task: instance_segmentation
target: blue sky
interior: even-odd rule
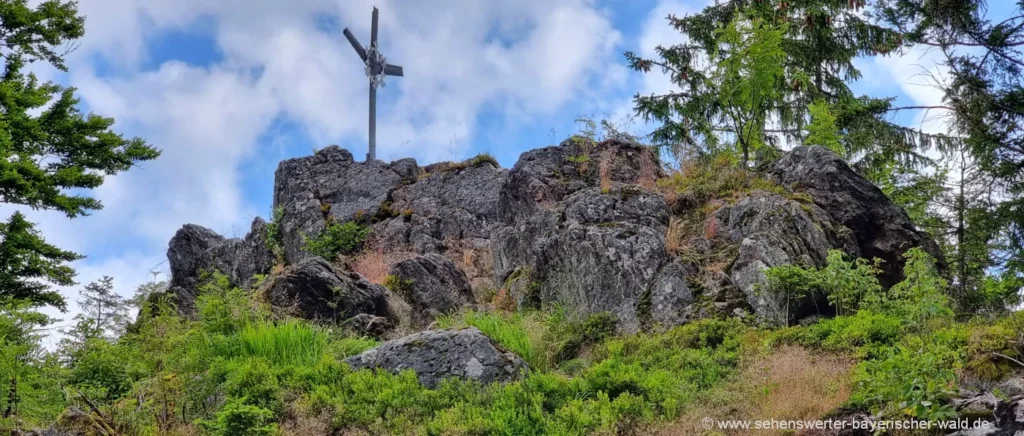
[[[60,74],[38,65],[39,76],[77,87],[84,109],[117,119],[117,131],[140,136],[164,151],[164,157],[115,177],[94,193],[107,207],[88,217],[72,221],[48,212],[30,212],[51,241],[89,256],[76,264],[82,285],[105,274],[114,276],[118,292],[127,295],[155,269],[166,272],[166,241],[185,223],[201,224],[228,236],[244,236],[254,215],[269,216],[274,170],[281,159],[309,155],[313,149],[339,143],[361,160],[366,151],[366,84],[361,65],[340,32],[347,25],[364,44],[368,41],[370,10],[375,3],[381,10],[380,38],[384,55],[405,68],[405,78],[391,78],[378,95],[378,157],[389,160],[412,156],[422,164],[440,160],[459,160],[487,151],[508,168],[524,150],[556,143],[575,132],[577,115],[619,118],[629,113],[633,94],[668,91],[672,85],[660,74],[645,75],[627,70],[622,53],[629,50],[649,55],[657,44],[671,44],[681,38],[663,19],[669,13],[680,15],[699,10],[705,2],[677,0],[516,0],[485,2],[474,0],[306,0],[287,2],[272,0],[81,0],[80,7],[88,17],[86,38],[69,59],[70,74]],[[860,62],[866,78],[854,86],[867,94],[896,96],[904,105],[937,103],[940,94],[913,77],[926,69],[935,70],[934,54],[915,53]],[[64,291],[74,301],[76,288]],[[921,114],[908,113],[908,122]]]

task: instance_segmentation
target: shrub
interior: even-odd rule
[[[607,338],[614,334],[618,323],[617,317],[610,313],[604,312],[590,315],[583,323],[573,322],[563,323],[551,329],[551,342],[556,343],[552,364],[556,365],[576,357],[582,348],[603,342]],[[557,316],[552,318],[558,320]]]
[[[273,412],[263,408],[245,403],[245,398],[231,399],[215,416],[215,419],[210,421],[202,420],[198,422],[203,428],[215,435],[232,436],[239,435],[262,436],[269,436],[277,434],[277,425],[273,423],[274,417]]]
[[[824,294],[840,315],[852,313],[859,305],[861,299],[865,296],[878,295],[882,289],[876,277],[878,270],[865,259],[861,258],[850,261],[845,260],[846,255],[840,250],[833,249],[828,252],[825,266],[820,269],[812,269],[794,265],[784,265],[767,268],[765,272],[767,284],[764,289],[774,295],[784,296],[788,314],[789,300],[816,293]]]
[[[270,222],[266,224],[265,233],[266,243],[278,262],[283,262],[284,258],[284,253],[283,234],[280,228],[280,223],[283,218],[284,212],[283,206],[279,206],[273,210]]]
[[[321,235],[306,241],[305,249],[310,253],[328,260],[334,260],[340,255],[350,255],[360,251],[366,238],[370,234],[370,229],[355,222],[350,221],[343,223],[330,223]]]
[[[121,347],[101,339],[96,338],[87,340],[82,348],[76,351],[71,355],[72,363],[69,374],[68,382],[80,389],[87,392],[90,397],[101,399],[105,401],[116,399],[130,391],[133,381],[142,375],[133,364],[139,360],[137,356],[131,356],[136,351],[126,347]]]
[[[886,416],[908,416],[925,420],[942,420],[956,417],[956,412],[945,402],[956,393],[956,370],[960,369],[962,336],[945,332],[936,335],[913,336],[894,348],[886,349],[881,357],[864,361],[857,365],[854,380],[856,388],[851,399],[852,404]]]

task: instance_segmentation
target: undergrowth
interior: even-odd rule
[[[908,251],[904,281],[884,291],[865,276],[867,265],[832,256],[822,269],[768,270],[779,286],[791,286],[806,279],[824,293],[841,293],[830,301],[844,306],[843,315],[807,326],[768,330],[752,327],[735,318],[696,321],[661,333],[616,334],[616,319],[605,312],[581,318],[559,309],[513,313],[464,311],[437,319],[438,328],[477,328],[504,349],[522,357],[532,368],[521,380],[487,385],[451,378],[430,390],[419,383],[415,374],[351,369],[343,360],[378,345],[374,339],[354,337],[328,326],[275,318],[253,295],[228,286],[226,277],[214,274],[197,299],[195,319],[180,318],[171,307],[159,307],[143,315],[136,329],[116,341],[88,341],[65,365],[35,365],[47,373],[22,374],[31,399],[19,405],[18,426],[55,426],[87,432],[98,422],[122,434],[295,434],[297,428],[315,428],[314,434],[537,434],[644,433],[677,428],[696,412],[762,418],[765,412],[809,420],[839,405],[883,416],[946,419],[955,416],[950,402],[966,370],[996,378],[1007,372],[1021,356],[1020,344],[1024,315],[1015,315],[993,322],[957,322],[932,259],[918,249]],[[20,370],[0,360],[0,375]],[[65,410],[84,410],[89,420],[76,419]],[[777,384],[800,383],[800,388],[779,388]]]
[[[301,321],[276,319],[250,294],[228,287],[225,276],[215,275],[196,300],[197,316],[191,320],[175,316],[173,308],[164,308],[143,316],[136,332],[125,335],[116,343],[101,341],[87,346],[76,357],[75,374],[58,374],[69,392],[81,392],[86,396],[53,396],[46,413],[31,417],[33,423],[53,422],[55,411],[71,406],[90,411],[80,398],[88,398],[102,414],[102,420],[130,434],[200,433],[217,435],[274,434],[315,421],[327,432],[390,434],[573,434],[631,432],[673,419],[702,392],[735,372],[742,349],[740,337],[748,330],[736,320],[708,320],[686,325],[662,334],[615,335],[615,318],[604,313],[577,320],[560,310],[514,314],[464,312],[439,319],[440,326],[452,328],[477,327],[501,346],[522,356],[533,368],[521,381],[485,385],[449,378],[434,390],[423,387],[412,372],[393,373],[351,369],[341,360],[377,345],[370,339],[346,336],[330,328]],[[74,427],[77,423],[64,419],[57,426]]]

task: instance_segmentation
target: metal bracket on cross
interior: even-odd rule
[[[378,32],[378,10],[375,6],[372,11],[371,24],[371,34],[370,45],[365,48],[358,42],[350,30],[346,27],[343,32],[357,54],[366,66],[364,70],[369,80],[369,144],[367,156],[367,161],[376,159],[376,91],[378,86],[385,87],[384,76],[403,76],[403,67],[389,64],[379,49],[377,36]]]

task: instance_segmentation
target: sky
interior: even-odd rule
[[[141,137],[164,152],[160,158],[113,177],[92,193],[106,207],[75,221],[53,212],[25,211],[51,243],[88,256],[75,264],[79,285],[62,290],[73,307],[63,318],[71,319],[78,288],[105,275],[113,276],[116,291],[127,297],[156,270],[167,280],[166,243],[184,223],[201,224],[229,237],[244,237],[254,216],[269,217],[275,168],[280,160],[312,154],[313,150],[335,143],[350,150],[359,161],[365,156],[367,136],[367,84],[362,65],[341,32],[347,26],[365,46],[368,42],[372,6],[380,7],[380,45],[389,62],[404,66],[405,77],[389,78],[378,94],[377,157],[387,161],[412,156],[422,164],[443,160],[460,160],[487,151],[505,167],[511,167],[523,151],[556,143],[578,131],[577,116],[620,120],[632,111],[632,95],[665,92],[673,88],[665,75],[636,73],[626,66],[623,51],[652,55],[655,47],[681,41],[681,36],[667,25],[665,16],[697,12],[707,3],[699,0],[291,0],[79,0],[80,11],[87,17],[85,38],[67,60],[70,73],[60,73],[44,64],[32,66],[39,77],[77,88],[83,110],[116,119],[116,132]],[[935,53],[916,52],[858,61],[865,77],[853,85],[858,92],[896,97],[899,105],[937,104],[942,96],[921,77],[922,71],[938,72]],[[907,122],[925,122],[922,113],[902,113]],[[7,216],[14,208],[4,205],[0,213]]]

